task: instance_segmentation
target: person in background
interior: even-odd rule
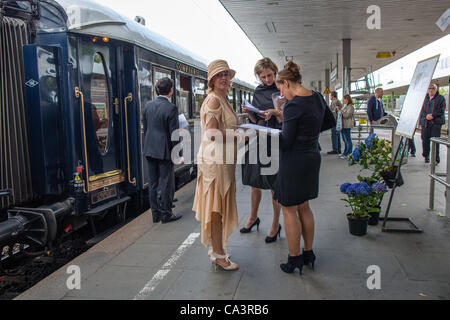
[[[341,143],[340,132],[336,130],[335,126],[331,129],[332,151],[327,152],[329,153],[327,154],[341,154]],[[337,98],[337,92],[333,90],[330,94],[330,99],[331,101],[330,108],[336,120],[337,120],[337,112],[342,108],[342,104],[341,103]]]
[[[150,184],[149,188],[150,204],[154,223],[161,222],[166,223],[178,220],[182,217],[180,214],[173,214],[172,209],[173,191],[174,163],[171,158],[171,152],[178,142],[171,141],[172,133],[179,128],[178,115],[178,108],[169,101],[173,93],[173,84],[171,79],[165,77],[157,81],[155,88],[158,95],[156,99],[147,102],[144,107],[143,114],[144,136],[144,153],[148,163]],[[160,201],[158,201],[158,187],[160,191]]]
[[[352,152],[353,147],[352,143],[351,134],[351,130],[354,126],[355,121],[354,116],[354,108],[352,99],[350,95],[345,95],[343,99],[344,106],[340,109],[342,116],[342,128],[341,132],[343,140],[345,144],[345,148],[343,153],[341,156],[342,159],[346,159]]]
[[[430,83],[427,94],[423,103],[419,123],[422,127],[421,135],[422,139],[423,152],[422,154],[425,160],[425,164],[430,162],[429,154],[430,156],[430,137],[440,137],[442,124],[445,124],[445,116],[446,102],[444,97],[439,94],[437,84]],[[436,148],[436,162],[440,163],[439,147]]]
[[[297,268],[302,271],[303,265],[311,263],[314,267],[315,256],[312,249],[314,237],[314,219],[312,211],[309,205],[309,201],[318,197],[319,187],[319,174],[321,162],[321,157],[318,147],[318,140],[324,116],[324,110],[322,106],[323,97],[318,93],[302,87],[302,77],[298,66],[290,60],[278,75],[276,81],[277,86],[280,90],[282,95],[288,99],[283,111],[283,121],[282,130],[279,137],[280,149],[280,157],[279,170],[275,186],[274,199],[281,203],[284,219],[285,230],[289,252],[287,263],[279,265],[283,272],[292,273]],[[300,250],[300,243],[302,236],[304,241],[304,248],[302,254]]]
[[[265,111],[263,120],[266,120],[266,126],[273,128],[279,128],[280,116],[280,108],[275,109],[272,98],[272,94],[279,94],[279,91],[276,86],[275,79],[278,69],[275,63],[269,58],[265,58],[258,60],[254,68],[254,72],[261,82],[255,90],[252,104],[257,108]],[[258,230],[259,228],[260,220],[257,215],[259,206],[262,196],[262,189],[251,187],[251,206],[250,215],[245,226],[239,231],[242,233],[249,233],[256,224]],[[281,206],[274,200],[272,200],[273,210],[273,219],[270,231],[265,240],[268,243],[276,241],[278,235],[280,237],[281,227],[279,221]],[[242,106],[242,110],[248,114],[251,122],[258,123],[257,115],[250,111],[244,106]]]
[[[367,112],[370,125],[371,126],[377,121],[381,119],[385,114],[383,100],[382,102],[383,93],[383,89],[381,88],[377,88],[374,95],[369,98],[367,108]]]

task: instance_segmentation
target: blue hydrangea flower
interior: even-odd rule
[[[360,182],[362,183],[357,183],[356,189],[356,193],[360,195],[367,195],[371,192],[371,188],[364,182]]]
[[[340,187],[340,191],[344,193],[347,193],[347,189],[350,185],[351,187],[351,183],[347,183],[349,182],[342,184]]]
[[[385,184],[383,183],[378,182],[374,184],[373,184],[372,188],[374,192],[379,193],[383,193],[387,191],[387,188]]]
[[[353,150],[352,155],[352,157],[355,162],[359,162],[360,158],[360,149],[361,148],[357,147]]]
[[[351,184],[351,185],[347,187],[346,192],[346,193],[350,195],[354,194],[353,195],[357,193],[356,190],[358,184],[356,182],[355,184]]]
[[[368,149],[370,149],[373,144],[373,139],[376,135],[377,134],[373,133],[372,134],[368,136],[365,140],[365,144]]]

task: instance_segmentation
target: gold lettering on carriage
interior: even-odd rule
[[[177,62],[176,65],[176,69],[181,71],[187,73],[195,75],[199,75],[199,71],[193,67],[189,66],[186,65],[179,62]]]

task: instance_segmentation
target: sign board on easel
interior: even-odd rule
[[[415,131],[416,126],[422,107],[425,96],[426,96],[428,87],[432,79],[440,54],[422,61],[418,62],[413,76],[406,96],[404,102],[399,121],[395,134],[403,136],[410,139],[412,138]]]

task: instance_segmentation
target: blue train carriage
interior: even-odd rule
[[[3,217],[0,223],[0,245],[3,260],[28,246],[32,250],[45,248],[89,223],[93,236],[98,233],[99,222],[107,212],[114,212],[119,220],[125,220],[127,203],[142,211],[148,208],[147,165],[142,155],[143,131],[141,115],[145,103],[156,96],[154,85],[158,79],[166,76],[174,80],[176,90],[172,99],[190,123],[189,130],[194,130],[207,87],[207,66],[203,60],[138,23],[130,20],[108,8],[91,1],[44,0],[40,1],[4,1],[0,4],[2,68],[2,102],[0,106],[6,125],[0,133],[1,151],[0,207]],[[237,112],[244,96],[250,99],[255,88],[236,79],[230,94],[230,101]],[[191,162],[176,167],[176,184],[178,189],[196,176],[195,165]],[[196,154],[193,149],[191,155],[192,161]]]

